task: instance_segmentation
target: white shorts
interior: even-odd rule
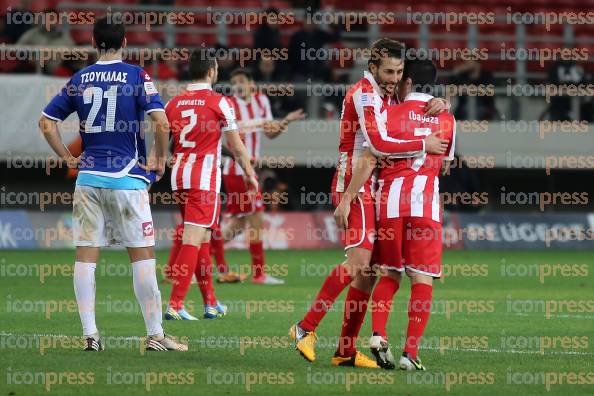
[[[88,247],[98,247],[121,244],[127,247],[143,247],[154,246],[154,231],[147,190],[119,190],[76,185],[73,202],[73,233],[75,246]]]

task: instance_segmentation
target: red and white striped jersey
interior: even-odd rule
[[[439,190],[439,174],[443,160],[453,160],[455,144],[455,119],[450,113],[443,112],[436,116],[424,116],[424,108],[432,96],[421,93],[412,93],[407,96],[402,104],[388,107],[387,112],[387,129],[390,136],[402,139],[411,139],[417,137],[424,137],[434,132],[441,131],[440,137],[449,141],[449,147],[446,156],[423,153],[424,154],[411,158],[389,158],[381,161],[378,167],[379,172],[376,195],[376,216],[380,219],[404,217],[421,217],[430,218],[437,222],[441,222],[441,216]]]
[[[170,125],[173,142],[173,164],[171,176],[171,187],[173,191],[185,189],[197,189],[211,191],[220,191],[221,176],[220,171],[222,139],[222,132],[238,129],[232,104],[228,98],[212,90],[209,84],[203,83],[188,84],[187,90],[171,99],[167,104],[165,109]]]
[[[260,149],[264,122],[273,120],[270,102],[267,96],[262,93],[254,93],[247,102],[236,95],[228,97],[233,105],[237,118],[242,140],[252,160],[257,160],[260,155]],[[238,163],[231,158],[225,158],[223,170],[223,175],[243,175],[244,173]]]
[[[424,153],[424,142],[423,137],[410,140],[401,140],[389,136],[386,130],[386,107],[395,104],[395,99],[383,94],[371,73],[364,71],[364,77],[350,88],[344,98],[340,122],[339,160],[332,185],[332,192],[344,192],[349,185],[352,174],[352,163],[363,149],[363,145],[365,141],[376,155],[381,155],[389,153],[407,157],[418,155]],[[369,189],[371,182],[369,181],[362,189]]]

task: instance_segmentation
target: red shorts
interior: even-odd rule
[[[373,197],[369,192],[359,194],[358,198],[352,201],[348,221],[348,227],[346,231],[340,231],[341,237],[346,250],[355,247],[373,251],[375,238],[375,210]],[[343,193],[335,192],[332,196],[333,205],[336,207],[340,201]]]
[[[402,218],[379,219],[378,223],[376,245],[375,263],[400,272],[407,270],[431,276],[438,279],[441,275],[442,233],[442,224],[428,218],[416,217],[406,217]]]
[[[249,193],[245,182],[243,176],[239,175],[224,175],[223,178],[224,188],[225,186],[226,202],[225,213],[234,216],[243,216],[252,214],[258,212],[263,212],[264,210],[262,195],[261,190],[254,194]]]
[[[184,224],[188,224],[212,229],[218,226],[220,211],[220,194],[215,191],[208,191],[196,189],[191,189],[180,191],[186,195],[185,199],[180,202],[180,210]]]

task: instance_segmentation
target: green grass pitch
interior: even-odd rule
[[[267,261],[272,273],[287,278],[285,286],[216,285],[218,298],[229,305],[230,313],[222,319],[191,322],[164,322],[165,332],[189,339],[190,352],[142,354],[138,337],[144,336],[144,325],[134,297],[126,253],[113,251],[103,252],[97,271],[97,324],[105,339],[106,350],[100,354],[83,353],[79,348],[80,325],[72,285],[72,251],[5,251],[0,254],[0,395],[56,394],[61,395],[205,395],[249,393],[273,395],[336,394],[436,394],[448,392],[465,395],[594,394],[594,278],[591,252],[444,252],[444,269],[449,276],[434,285],[434,306],[420,354],[429,371],[417,373],[332,367],[330,363],[342,319],[342,304],[337,304],[318,328],[317,360],[310,365],[291,347],[287,334],[289,326],[303,316],[309,302],[316,294],[327,272],[344,258],[341,251],[268,251]],[[394,354],[399,355],[407,318],[406,309],[410,289],[408,280],[403,280],[388,327]],[[188,306],[196,315],[201,313],[201,297],[195,284],[189,291]],[[248,266],[249,258],[247,252],[228,252],[228,263]],[[359,341],[361,350],[366,353],[371,320],[368,313]],[[171,287],[160,282],[162,300],[167,301]],[[158,252],[159,267],[165,264],[168,251]]]

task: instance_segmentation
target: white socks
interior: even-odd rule
[[[162,312],[161,295],[158,287],[156,273],[156,259],[150,259],[148,260],[143,260],[132,263],[133,275],[133,282],[135,294],[142,311],[147,331],[147,335],[152,336],[163,336],[162,319]]]
[[[95,321],[95,275],[96,263],[87,263],[75,261],[73,284],[80,317],[82,324],[84,336],[90,336],[98,333]]]
[[[154,336],[163,336],[162,321],[162,314],[161,295],[158,287],[156,275],[156,260],[154,259],[132,262],[134,291],[141,308],[147,330],[147,335]],[[95,280],[95,275],[96,263],[86,263],[76,261],[74,269],[74,288],[80,317],[82,324],[84,336],[91,336],[98,333],[95,320],[95,297],[96,293]]]

